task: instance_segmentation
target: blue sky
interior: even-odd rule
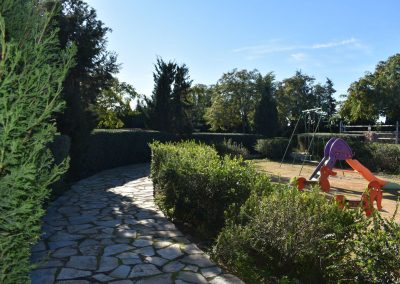
[[[133,85],[140,94],[150,95],[153,88],[153,79],[152,74],[157,55],[166,60],[174,60],[179,63],[185,63],[189,68],[191,77],[195,83],[215,84],[222,74],[235,68],[242,69],[258,69],[261,73],[274,72],[278,81],[291,76],[298,70],[315,77],[317,82],[325,82],[326,77],[332,79],[338,94],[345,93],[350,83],[358,79],[367,71],[372,71],[378,62],[400,52],[400,0],[339,0],[323,1],[305,0],[301,1],[279,0],[272,1],[262,0],[86,0],[90,5],[96,9],[98,16],[113,32],[108,35],[108,49],[115,51],[122,66],[119,78]]]

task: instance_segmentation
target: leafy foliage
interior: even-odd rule
[[[136,98],[138,95],[135,90],[131,85],[124,82],[119,82],[118,79],[114,79],[111,87],[106,89],[101,92],[100,96],[98,96],[96,106],[96,111],[99,117],[98,128],[105,128],[114,129],[121,128],[125,126],[124,120],[127,120],[129,116],[133,115],[133,111],[131,108],[130,104],[134,98]]]
[[[207,123],[205,119],[206,109],[211,107],[212,99],[213,87],[209,87],[203,84],[198,84],[191,87],[189,95],[192,107],[191,112],[191,119],[194,130],[204,131],[208,130],[210,126]]]
[[[275,160],[282,159],[283,156],[287,146],[289,142],[289,139],[285,138],[275,137],[277,138],[263,139],[258,139],[256,144],[254,148],[258,152],[262,154],[266,158]],[[289,154],[293,145],[291,145],[290,144],[290,148],[288,150]]]
[[[252,166],[245,164],[241,158],[232,158],[228,156],[220,158],[214,148],[192,142],[170,143],[163,144],[156,142],[151,144],[152,156],[151,173],[155,189],[156,200],[161,209],[171,218],[191,224],[199,234],[208,237],[214,237],[224,224],[224,211],[229,208],[233,212],[237,211],[240,206],[247,198],[252,190],[259,191],[268,191],[271,187],[267,177],[256,172]]]
[[[352,211],[343,211],[316,191],[310,192],[300,192],[296,189],[285,188],[284,186],[278,186],[268,195],[258,195],[253,193],[241,208],[239,216],[227,220],[227,226],[223,229],[218,237],[214,250],[215,257],[239,274],[246,281],[250,283],[269,283],[272,276],[280,278],[288,275],[290,279],[296,279],[306,283],[325,283],[330,277],[326,268],[340,260],[340,256],[346,249],[341,245],[352,236],[355,230],[356,214]]]
[[[400,107],[400,71],[400,54],[396,54],[383,61],[378,63],[373,73],[368,73],[355,82],[352,83],[348,91],[348,95],[341,108],[340,113],[342,117],[352,123],[375,123],[380,116],[386,117],[386,123],[394,123],[400,120],[400,116],[398,110]]]
[[[393,220],[384,219],[378,214],[374,214],[373,219],[365,220],[358,225],[358,229],[352,238],[343,243],[344,251],[339,262],[333,263],[330,269],[337,280],[345,282],[378,283],[400,283],[400,225]]]
[[[57,33],[51,27],[52,12],[56,10],[55,6],[46,11],[40,1],[7,0],[0,2],[0,47],[1,51],[0,68],[0,224],[0,283],[29,283],[30,247],[38,240],[40,229],[40,219],[44,213],[42,205],[49,193],[49,185],[56,181],[67,168],[66,161],[56,165],[48,146],[54,139],[56,130],[53,118],[55,113],[62,111],[63,105],[60,95],[65,77],[72,64],[72,52],[70,48],[64,52],[59,49],[57,41]]]
[[[242,143],[233,142],[231,138],[227,140],[224,137],[224,141],[221,143],[215,144],[215,147],[219,155],[223,156],[224,155],[229,155],[235,157],[241,157],[246,160],[249,156],[249,151],[244,147]]]
[[[274,112],[274,106],[267,103],[273,99],[270,93],[274,76],[270,73],[264,77],[256,70],[249,71],[247,70],[237,70],[235,69],[230,72],[224,73],[214,88],[214,94],[211,107],[207,109],[205,117],[207,121],[211,126],[211,130],[216,131],[229,131],[247,133],[254,131],[254,119],[257,106],[258,107],[262,97],[264,96],[263,106],[259,106],[259,115],[261,115],[261,109],[268,112],[264,116]],[[261,122],[257,121],[261,123],[268,123],[268,121]]]

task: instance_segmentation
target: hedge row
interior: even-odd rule
[[[184,139],[192,139],[209,144],[215,144],[222,145],[218,148],[223,152],[230,153],[235,153],[234,144],[238,145],[239,154],[245,153],[245,149],[240,149],[242,144],[248,151],[253,151],[253,147],[257,141],[261,136],[249,134],[203,133],[195,133],[189,136],[183,137],[179,137],[173,134],[146,130],[95,130],[89,138],[87,145],[82,151],[78,163],[74,163],[75,167],[72,179],[80,179],[86,177],[103,170],[115,167],[138,163],[150,162],[151,158],[150,149],[148,144],[154,141],[164,142],[168,141],[172,142]],[[227,146],[225,142],[230,141]]]
[[[258,173],[254,168],[246,164],[242,158],[233,158],[226,156],[221,159],[213,147],[199,144],[192,142],[170,143],[162,144],[158,142],[151,144],[152,156],[151,173],[155,190],[155,197],[158,205],[170,218],[189,223],[204,237],[215,237],[224,224],[224,212],[229,209],[233,212],[237,211],[242,203],[247,199],[251,191],[271,190],[271,186],[266,176]]]
[[[361,211],[339,209],[337,205],[315,191],[309,192],[300,192],[285,185],[271,184],[266,176],[257,173],[250,164],[228,156],[219,158],[214,148],[192,142],[162,144],[157,142],[152,144],[152,176],[155,186],[155,194],[157,202],[161,208],[170,218],[191,224],[203,236],[212,237],[218,234],[213,251],[213,257],[248,283],[268,283],[285,279],[285,283],[336,283],[340,282],[361,283],[398,283],[400,279],[400,226],[393,221],[381,219],[379,215],[366,219]]]

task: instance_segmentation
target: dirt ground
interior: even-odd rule
[[[271,180],[279,182],[286,183],[293,177],[302,176],[308,179],[318,164],[306,164],[305,163],[300,175],[301,164],[288,164],[284,163],[280,167],[280,163],[266,160],[254,160],[256,166],[259,171],[264,172],[271,176]],[[368,182],[360,175],[356,172],[351,172],[347,171],[343,172],[338,169],[337,176],[330,177],[329,180],[332,188],[329,194],[333,196],[337,194],[344,194],[348,200],[360,200],[361,196],[368,184]],[[381,215],[387,218],[391,218],[396,210],[397,201],[400,196],[400,190],[383,190],[383,198]],[[384,180],[400,184],[400,179],[399,177],[373,173],[378,177]],[[400,207],[394,219],[400,224]]]

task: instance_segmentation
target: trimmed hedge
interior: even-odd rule
[[[173,219],[191,224],[198,233],[207,238],[215,237],[224,224],[224,211],[229,210],[235,213],[248,197],[251,191],[269,191],[272,187],[267,177],[259,173],[250,165],[244,162],[242,158],[232,158],[228,155],[221,159],[213,147],[192,142],[168,143],[164,144],[157,142],[151,144],[152,156],[151,173],[155,189],[156,202],[167,216]]]
[[[72,179],[80,179],[86,177],[103,170],[130,164],[150,162],[151,152],[148,144],[154,141],[173,141],[178,139],[175,135],[156,131],[132,130],[95,130],[89,138],[88,144],[80,156],[79,167],[75,171]]]
[[[276,160],[281,160],[285,152],[287,146],[289,142],[289,138],[277,137],[276,138],[262,139],[258,139],[254,149],[265,157],[269,159]],[[287,157],[290,154],[294,143],[292,142],[288,150]]]
[[[182,137],[169,133],[148,130],[134,129],[127,129],[109,130],[97,129],[90,136],[86,147],[83,147],[82,152],[79,158],[79,162],[73,164],[75,165],[74,173],[70,173],[70,179],[75,180],[89,176],[95,173],[107,169],[132,164],[150,162],[151,158],[151,152],[148,144],[154,141],[167,142],[172,142],[184,139],[193,139],[208,144],[221,145],[220,150],[225,150],[232,153],[238,150],[242,153],[244,153],[243,149],[234,149],[223,146],[224,141],[232,141],[231,145],[235,144],[244,146],[247,150],[251,152],[256,141],[261,136],[249,134],[201,133],[194,133],[188,136]]]
[[[263,136],[254,134],[234,133],[193,133],[190,137],[190,139],[194,139],[196,142],[200,142],[208,144],[221,144],[225,141],[229,140],[233,142],[238,144],[242,144],[244,147],[248,149],[250,153],[254,153],[254,147],[258,139],[266,138]]]

